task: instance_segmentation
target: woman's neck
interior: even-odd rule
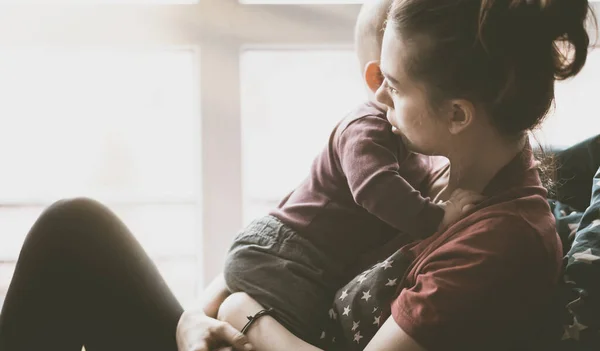
[[[496,142],[487,142],[475,148],[466,148],[460,152],[448,155],[450,162],[450,167],[448,175],[446,177],[446,186],[434,197],[434,201],[447,200],[452,192],[458,188],[469,190],[479,193],[482,193],[486,187],[498,172],[510,162],[523,148],[527,140],[526,136],[519,140],[510,142],[497,140]]]

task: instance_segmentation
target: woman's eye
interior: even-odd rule
[[[387,90],[388,88],[389,93],[394,95],[398,93],[398,91],[394,88],[389,85],[387,85]]]

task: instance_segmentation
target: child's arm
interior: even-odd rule
[[[400,175],[400,163],[408,156],[409,152],[401,143],[399,137],[392,133],[390,124],[384,119],[374,116],[367,116],[352,122],[341,134],[337,143],[337,152],[342,170],[345,175],[354,200],[368,211],[382,220],[400,231],[405,232],[415,237],[422,237],[427,236],[438,230],[444,216],[444,209],[421,196],[420,192],[416,190]]]

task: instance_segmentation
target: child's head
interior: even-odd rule
[[[380,59],[385,24],[388,12],[393,0],[367,0],[362,7],[357,20],[355,28],[355,49],[358,56],[360,66],[363,71],[363,76],[368,87],[372,92],[376,91],[382,81],[379,74],[378,63]]]

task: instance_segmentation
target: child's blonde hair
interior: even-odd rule
[[[384,30],[388,12],[393,0],[367,0],[362,7],[357,19],[355,30],[355,50],[358,56],[359,62],[363,69],[370,61],[379,61],[380,57]]]

